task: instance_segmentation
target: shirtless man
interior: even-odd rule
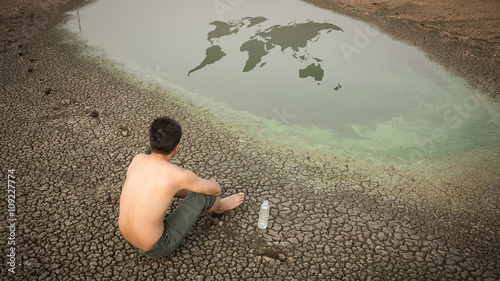
[[[214,180],[206,180],[196,176],[193,172],[178,167],[169,161],[177,154],[182,133],[180,125],[174,120],[167,117],[161,117],[154,120],[151,125],[149,134],[152,153],[148,155],[140,154],[134,157],[128,168],[126,178],[120,199],[119,228],[125,239],[140,253],[152,258],[159,258],[168,256],[179,246],[194,224],[204,212],[220,213],[238,207],[244,201],[244,194],[240,193],[221,199],[221,186]],[[165,217],[166,212],[174,196],[184,198],[173,212]]]

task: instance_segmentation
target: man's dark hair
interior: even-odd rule
[[[149,133],[151,150],[152,152],[167,155],[171,153],[179,143],[181,139],[182,135],[182,130],[180,125],[175,120],[168,117],[157,117],[151,124]]]

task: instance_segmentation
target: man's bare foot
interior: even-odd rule
[[[244,194],[242,193],[238,193],[228,197],[220,199],[220,201],[215,203],[219,203],[218,206],[213,206],[217,208],[216,209],[212,211],[219,214],[221,214],[228,210],[234,209],[243,203],[244,199]]]

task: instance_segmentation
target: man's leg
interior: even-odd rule
[[[190,192],[188,196],[180,202],[177,208],[169,215],[165,219],[165,228],[170,238],[169,245],[172,251],[180,245],[191,228],[201,215],[204,212],[210,212],[221,213],[227,210],[233,209],[240,205],[243,202],[244,194],[240,193],[221,199],[217,197],[193,192]]]
[[[165,218],[164,222],[165,226],[165,230],[168,234],[170,239],[169,242],[169,246],[172,251],[180,245],[191,228],[201,215],[213,206],[216,201],[216,197],[208,195],[192,192],[190,192],[179,204],[175,210]]]

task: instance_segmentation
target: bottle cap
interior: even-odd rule
[[[264,200],[263,205],[268,205],[268,200]]]

